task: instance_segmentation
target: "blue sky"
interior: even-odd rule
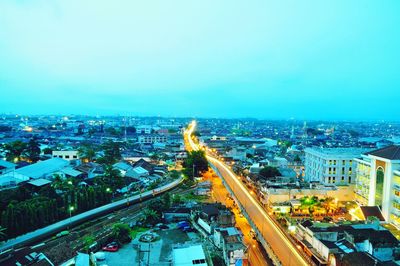
[[[222,117],[234,117],[367,120],[376,119],[399,120],[400,70],[400,1],[265,1],[207,1],[163,1],[127,1],[34,0],[0,1],[0,112],[32,114],[111,114]]]

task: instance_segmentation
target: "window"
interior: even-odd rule
[[[77,155],[73,155],[73,158],[76,159],[77,159]]]
[[[65,158],[68,159],[70,158],[70,155],[65,155]]]
[[[349,181],[347,182],[351,183],[351,176],[349,176]]]
[[[192,264],[194,265],[201,264],[205,264],[206,263],[205,259],[195,259],[197,260],[192,260]]]
[[[344,177],[343,175],[341,178],[341,179],[343,182],[345,178]]]

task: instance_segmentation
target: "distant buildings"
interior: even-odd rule
[[[142,135],[138,136],[138,142],[142,144],[147,144],[162,143],[166,143],[168,139],[166,135],[156,134],[149,134],[147,135]]]
[[[305,179],[309,182],[319,182],[326,185],[348,185],[355,182],[355,171],[356,165],[354,162],[354,158],[358,158],[366,149],[352,148],[307,148],[305,151]]]
[[[384,148],[372,151],[362,155],[362,158],[356,160],[358,164],[357,168],[356,187],[355,186],[356,200],[361,204],[371,206],[379,206],[386,221],[392,222],[400,226],[400,146],[393,145]]]

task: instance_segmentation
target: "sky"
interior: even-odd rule
[[[271,1],[265,0],[228,1],[222,0],[183,1],[123,0],[104,1],[66,0],[2,0],[0,4],[0,113],[39,114],[157,115],[166,116],[203,117],[289,119],[400,120],[400,5],[400,1],[394,0]]]

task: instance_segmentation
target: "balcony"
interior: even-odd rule
[[[392,214],[398,217],[400,217],[400,210],[394,207],[392,207],[391,212]]]

